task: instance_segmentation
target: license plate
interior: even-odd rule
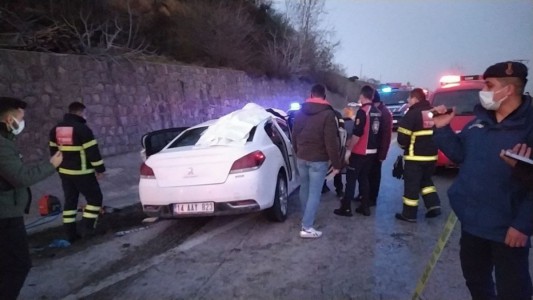
[[[399,123],[398,122],[398,120],[393,120],[393,124]]]
[[[214,211],[214,202],[202,202],[200,203],[191,203],[175,204],[174,207],[174,213],[177,214],[184,214],[205,213],[213,213]]]

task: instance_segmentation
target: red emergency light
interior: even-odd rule
[[[457,75],[444,75],[446,76],[442,76],[440,80],[440,84],[443,85],[454,83],[457,83],[461,81],[461,76]]]

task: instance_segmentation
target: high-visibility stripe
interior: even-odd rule
[[[63,223],[66,224],[71,223],[75,223],[76,221],[77,210],[67,210],[63,211]]]
[[[59,148],[62,151],[70,151],[75,152],[83,150],[83,147],[79,146],[64,146],[60,145]]]
[[[402,127],[399,127],[397,130],[397,132],[402,133],[406,135],[412,135],[412,131],[409,130]]]
[[[58,145],[55,143],[51,141],[49,141],[49,146],[53,147],[57,147]]]
[[[419,201],[418,199],[414,200],[416,199],[411,199],[404,197],[403,198],[403,203],[408,206],[418,206],[418,201]]]
[[[414,147],[416,139],[416,136],[412,135],[410,141],[410,143],[408,153],[409,156],[414,156]]]
[[[84,208],[84,210],[88,210],[92,211],[99,212],[101,208],[100,206],[95,206],[87,204]]]
[[[399,127],[397,131],[411,136],[410,142],[408,150],[408,155],[404,156],[405,161],[406,160],[419,161],[428,161],[437,160],[437,156],[421,156],[415,155],[414,150],[415,144],[416,142],[416,138],[420,136],[428,136],[433,135],[433,130],[425,130],[415,131],[413,132],[406,129]]]
[[[70,223],[74,223],[76,222],[76,218],[75,217],[73,218],[69,218],[63,217],[63,223],[66,224]]]
[[[100,160],[96,162],[91,162],[91,165],[94,167],[98,166],[103,165],[104,161],[103,163],[103,160]]]
[[[367,149],[365,153],[366,154],[375,154],[377,153],[377,149]]]
[[[428,194],[437,192],[436,187],[434,186],[430,186],[428,187],[424,187],[421,191],[422,195],[426,195]]]
[[[59,168],[59,173],[69,175],[84,175],[94,173],[94,169],[76,170],[72,170],[63,168]]]
[[[404,160],[417,161],[434,161],[438,159],[438,157],[437,155],[433,156],[423,156],[409,155],[405,155],[404,158]]]
[[[422,131],[417,131],[413,132],[413,135],[416,136],[422,136],[433,135],[433,130],[420,130]]]
[[[94,139],[90,141],[83,144],[82,146],[85,150],[86,149],[92,146],[97,145],[97,141]]]
[[[81,169],[82,170],[88,169],[87,168],[86,155],[84,150],[83,150],[81,151],[80,152]]]
[[[82,216],[83,216],[83,218],[95,219],[98,218],[98,214],[92,213],[85,211]]]

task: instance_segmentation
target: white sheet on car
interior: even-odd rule
[[[243,108],[226,115],[220,118],[207,129],[195,145],[198,146],[204,146],[227,145],[231,146],[244,145],[248,139],[251,129],[262,121],[273,116],[259,105],[254,103],[248,103]]]

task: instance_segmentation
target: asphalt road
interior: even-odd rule
[[[383,166],[383,180],[377,207],[369,218],[359,215],[349,218],[336,216],[331,212],[339,205],[334,193],[324,194],[316,221],[317,227],[325,233],[321,239],[305,240],[298,237],[301,216],[297,194],[291,196],[288,220],[283,223],[272,223],[266,220],[261,213],[228,217],[164,220],[148,225],[141,225],[142,214],[132,213],[134,221],[124,223],[122,227],[69,248],[54,251],[34,249],[34,266],[21,293],[21,299],[410,299],[417,283],[431,254],[450,211],[446,191],[455,176],[455,171],[443,172],[434,178],[443,205],[443,216],[426,220],[421,206],[417,225],[394,220],[394,213],[401,209],[402,181],[391,177],[392,162],[401,151],[394,144],[388,159]],[[459,266],[458,241],[459,235],[456,227],[426,287],[421,299],[469,299]],[[116,234],[117,229],[123,231],[121,236]]]

